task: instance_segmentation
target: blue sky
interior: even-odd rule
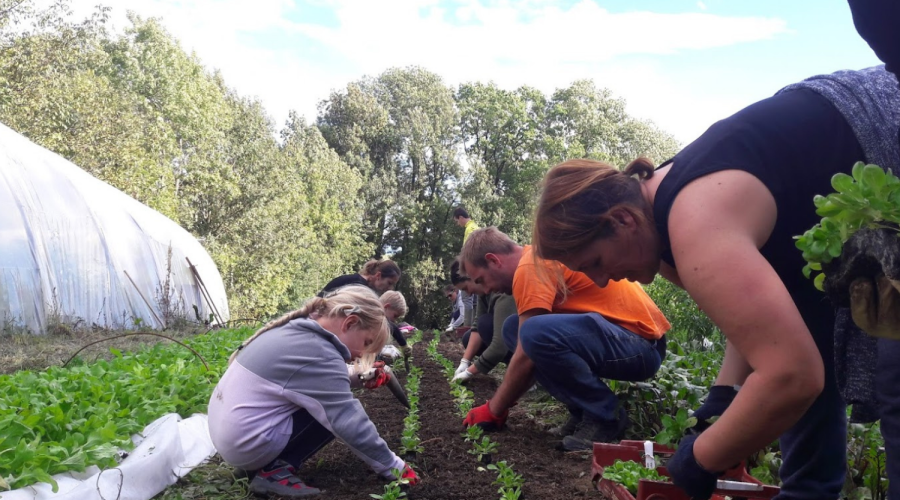
[[[880,63],[855,30],[846,0],[569,0],[565,1],[413,0],[99,0],[113,8],[112,19],[117,29],[126,26],[125,14],[129,9],[145,17],[158,17],[187,50],[194,50],[207,67],[221,70],[227,83],[243,94],[260,98],[279,127],[292,109],[314,121],[317,104],[332,91],[364,76],[376,76],[390,67],[419,65],[441,76],[451,87],[467,81],[493,81],[505,89],[527,84],[549,93],[585,77],[627,100],[629,113],[652,121],[687,144],[713,122],[777,91],[779,87],[815,74],[869,66]],[[89,13],[98,0],[72,0],[77,14]]]

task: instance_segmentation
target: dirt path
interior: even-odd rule
[[[499,460],[506,460],[525,480],[524,492],[526,497],[532,499],[573,498],[603,498],[594,488],[590,480],[590,453],[580,454],[569,454],[557,450],[556,446],[559,440],[550,434],[535,421],[533,409],[526,404],[519,404],[511,410],[507,423],[507,427],[504,431],[491,434],[491,438],[499,443]],[[476,405],[480,405],[494,394],[497,384],[492,378],[482,376],[473,379],[466,385],[475,395]],[[438,351],[457,365],[462,355],[462,348],[458,344],[441,343]]]

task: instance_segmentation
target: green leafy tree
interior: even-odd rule
[[[397,193],[397,177],[393,167],[393,159],[401,147],[391,124],[388,110],[377,98],[373,89],[374,83],[368,80],[348,84],[346,91],[337,91],[319,105],[318,127],[329,146],[335,150],[345,162],[362,175],[365,180],[365,187],[359,195],[364,201],[365,239],[374,246],[373,255],[378,256],[385,244],[384,235],[389,213],[396,203]]]
[[[545,125],[549,137],[547,143],[547,157],[554,163],[571,158],[590,158],[610,163],[617,166],[623,166],[639,156],[647,156],[658,163],[677,152],[678,144],[672,136],[657,129],[650,123],[639,121],[626,114],[624,99],[613,98],[610,89],[598,88],[591,80],[578,80],[567,88],[555,91],[549,103]]]
[[[67,2],[58,2],[45,10],[26,9],[20,20],[22,29],[3,30],[0,40],[0,121],[29,137],[33,141],[64,156],[94,175],[169,216],[176,216],[172,172],[161,159],[168,146],[159,137],[157,124],[150,118],[134,112],[139,97],[120,90],[104,70],[110,63],[110,57],[104,48],[108,35],[105,28],[107,9],[98,9],[92,17],[80,22],[73,22]]]
[[[545,155],[543,125],[547,103],[544,95],[533,88],[523,87],[515,91],[501,90],[493,84],[469,83],[460,86],[455,98],[460,111],[461,131],[469,170],[461,193],[466,205],[482,225],[496,225],[516,240],[527,241],[531,230],[531,215],[539,181],[548,167]]]
[[[303,246],[312,251],[302,272],[304,279],[294,279],[295,297],[306,297],[315,294],[330,280],[339,274],[358,270],[353,263],[365,259],[368,252],[363,236],[363,203],[358,194],[363,187],[363,177],[343,161],[328,145],[317,128],[306,124],[304,120],[292,112],[288,122],[281,134],[283,140],[282,153],[287,163],[287,170],[295,179],[296,187],[303,196],[307,206],[305,212],[297,212],[298,224],[312,232],[313,238]]]
[[[621,167],[639,156],[648,156],[658,163],[675,154],[679,146],[672,136],[660,131],[651,123],[634,119],[625,113],[625,100],[613,98],[609,89],[598,88],[591,80],[580,80],[566,88],[558,90],[549,98],[533,88],[522,87],[514,91],[500,89],[493,84],[469,83],[461,85],[456,95],[468,171],[460,188],[462,201],[483,225],[496,225],[521,243],[530,240],[533,208],[541,178],[552,165],[570,158],[594,158]]]
[[[321,103],[314,128],[292,113],[277,141],[275,127],[258,101],[241,97],[193,54],[186,53],[158,20],[128,14],[131,25],[118,35],[106,30],[108,9],[99,7],[89,19],[74,21],[66,0],[38,9],[28,0],[0,0],[0,121],[181,224],[204,242],[222,272],[236,317],[267,316],[295,306],[336,275],[355,270],[370,256],[392,255],[405,272],[400,287],[409,299],[412,320],[423,325],[443,324],[446,303],[439,294],[450,261],[459,251],[463,232],[451,220],[452,209],[462,202],[482,225],[495,224],[522,243],[529,241],[534,200],[541,177],[552,164],[570,157],[593,157],[621,165],[642,154],[658,161],[673,153],[678,144],[651,124],[627,116],[623,101],[585,80],[548,96],[528,86],[511,91],[475,81],[451,90],[437,75],[419,67],[397,68],[349,84]]]
[[[244,98],[226,86],[220,75],[206,70],[196,56],[187,54],[158,21],[129,14],[131,25],[120,35],[111,34],[105,28],[108,9],[101,9],[85,21],[73,21],[67,0],[42,10],[7,0],[0,5],[0,28],[20,22],[19,29],[4,29],[0,37],[0,120],[42,145],[57,152],[94,175],[182,224],[205,244],[222,272],[235,317],[261,317],[296,307],[301,299],[314,294],[327,279],[351,269],[365,252],[362,237],[361,175],[340,161],[315,128],[293,115],[278,144],[273,124],[258,101]],[[8,17],[4,8],[11,7],[15,17]]]
[[[422,302],[439,300],[434,269],[444,269],[452,251],[458,250],[457,237],[449,223],[459,181],[459,150],[458,117],[452,90],[436,75],[421,68],[389,69],[375,78],[368,78],[352,83],[320,104],[317,124],[328,143],[344,161],[363,176],[364,186],[360,195],[366,206],[364,221],[366,241],[370,244],[374,255],[392,254],[408,277],[401,281],[401,290],[407,293],[411,316],[415,317]],[[435,321],[436,317],[417,317],[425,321]]]
[[[214,223],[210,207],[239,193],[239,177],[228,160],[227,134],[233,120],[232,107],[228,106],[227,90],[219,75],[206,71],[196,55],[188,55],[156,19],[143,19],[132,12],[128,16],[132,24],[122,36],[106,43],[111,63],[103,67],[109,79],[122,90],[137,97],[136,113],[159,125],[156,131],[167,146],[161,159],[173,175],[177,220],[192,232],[205,233],[208,226]]]

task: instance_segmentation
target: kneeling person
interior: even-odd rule
[[[654,376],[665,355],[665,333],[671,326],[639,284],[626,281],[611,282],[601,289],[582,273],[573,271],[556,262],[535,259],[529,246],[520,246],[494,227],[475,231],[466,243],[460,257],[466,274],[487,291],[512,293],[519,313],[507,319],[503,327],[503,338],[514,353],[501,386],[486,404],[470,411],[465,420],[466,425],[479,425],[489,430],[504,426],[510,408],[536,380],[552,395],[568,407],[571,417],[558,431],[563,437],[562,448],[568,450],[590,449],[593,442],[606,442],[620,439],[627,425],[627,416],[613,393],[601,378],[626,381],[644,381]]]
[[[459,289],[464,289],[469,293],[476,297],[475,318],[471,329],[461,338],[465,351],[453,379],[464,382],[478,374],[487,374],[499,363],[509,363],[512,355],[500,333],[505,320],[516,313],[515,302],[511,295],[500,293],[486,293],[468,277],[459,273],[459,261],[454,261],[451,267],[451,282]]]

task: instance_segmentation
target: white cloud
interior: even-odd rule
[[[400,8],[384,9],[379,2],[344,2],[335,8],[341,26],[335,30],[295,23],[294,29],[334,48],[355,61],[383,67],[384,61],[440,61],[457,65],[474,60],[491,62],[506,61],[533,66],[546,63],[599,63],[621,56],[641,54],[671,54],[682,50],[714,48],[771,38],[788,30],[781,19],[753,17],[725,17],[702,13],[662,14],[647,12],[610,13],[590,1],[584,0],[566,11],[554,6],[526,9],[505,6],[487,7],[473,1],[454,10],[453,18],[470,20],[462,26],[448,23],[443,9]],[[674,26],[679,34],[673,37]]]
[[[704,11],[708,10],[706,4],[702,1],[698,1],[697,4],[698,8]]]
[[[629,100],[629,111],[643,118],[653,118],[656,123],[686,142],[721,115],[699,96],[669,79],[651,64],[627,65],[628,56],[659,56],[768,39],[789,32],[783,19],[756,17],[726,17],[703,13],[665,14],[646,12],[612,13],[587,0],[565,9],[545,0],[520,3],[461,0],[449,7],[434,0],[393,0],[388,4],[363,0],[325,0],[317,3],[332,8],[338,24],[334,27],[289,21],[287,15],[298,5],[294,0],[173,0],[105,0],[114,9],[113,21],[119,28],[125,26],[124,11],[133,10],[144,17],[158,17],[187,50],[194,50],[208,67],[221,69],[227,83],[243,94],[258,96],[280,125],[292,108],[314,119],[317,105],[329,92],[365,75],[375,76],[389,67],[419,65],[442,76],[448,84],[492,80],[511,89],[527,83],[548,93],[579,78],[591,78]],[[274,50],[254,41],[255,37],[286,34],[311,38],[339,60],[330,62],[317,61],[287,45]],[[78,13],[88,12],[98,0],[73,0]]]

